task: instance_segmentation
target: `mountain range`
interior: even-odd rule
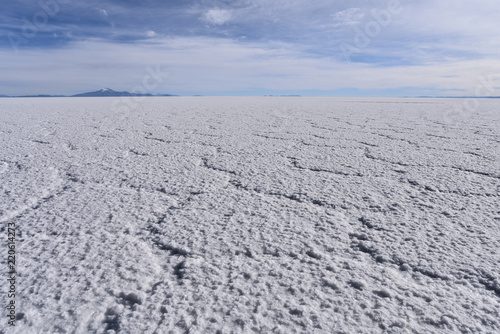
[[[69,96],[61,95],[31,95],[15,96],[11,96],[0,94],[0,98],[5,97],[124,97],[128,96],[132,97],[145,96],[177,96],[170,94],[155,94],[155,95],[147,93],[145,94],[135,93],[131,93],[126,91],[118,92],[120,91],[115,91],[109,88],[103,88],[103,89],[96,91],[83,93]]]
[[[127,91],[116,91],[109,88],[104,88],[97,91],[87,92],[69,96],[65,95],[48,95],[42,94],[36,95],[32,95],[12,96],[8,95],[0,94],[0,98],[4,98],[15,97],[19,98],[36,97],[145,97],[149,96],[151,97],[155,96],[159,97],[166,96],[177,96],[179,95],[167,94],[152,94],[148,93],[144,94],[138,93],[131,93]],[[500,96],[415,96],[405,96],[405,98],[489,98],[496,99],[500,98]],[[284,97],[300,97],[300,95],[263,95],[266,96],[273,97],[277,96]],[[200,95],[192,95],[195,96],[202,96]]]

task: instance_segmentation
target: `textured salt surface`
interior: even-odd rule
[[[481,100],[479,110],[457,114],[453,110],[462,101],[442,99],[201,98],[149,98],[139,102],[137,110],[113,111],[114,98],[8,99],[0,100],[0,209],[1,233],[6,237],[6,222],[17,223],[18,311],[23,314],[15,329],[7,328],[7,317],[0,321],[0,330],[9,333],[467,333],[500,333],[500,163],[500,101]],[[4,287],[1,300],[7,300]]]

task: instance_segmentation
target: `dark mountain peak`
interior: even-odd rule
[[[73,95],[73,97],[111,97],[132,96],[154,96],[151,94],[140,94],[132,93],[125,91],[120,92],[112,90],[113,89],[107,88],[103,88],[97,91],[89,92]]]

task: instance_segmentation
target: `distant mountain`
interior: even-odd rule
[[[134,97],[138,97],[145,96],[143,97],[152,96],[164,97],[173,96],[178,96],[171,94],[153,94],[145,93],[147,94],[132,93],[125,91],[119,92],[113,90],[109,88],[104,88],[98,91],[89,92],[73,95],[69,97]],[[2,94],[0,94],[0,98],[4,98],[15,97],[19,98],[42,97],[67,97],[69,96],[63,95],[50,95],[46,94],[30,95],[13,96]]]
[[[37,95],[28,95],[20,96],[16,96],[14,97],[23,98],[40,97],[40,98],[43,97],[66,97],[63,95],[52,95],[41,94]]]
[[[72,97],[112,97],[133,96],[154,96],[151,94],[143,94],[131,93],[126,91],[120,92],[107,88],[100,89],[102,90],[73,95]]]

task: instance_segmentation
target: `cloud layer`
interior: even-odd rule
[[[441,0],[437,3],[429,1],[335,1],[317,0],[306,3],[299,0],[253,1],[168,1],[104,1],[70,2],[66,0],[44,0],[39,5],[20,1],[9,3],[1,16],[0,33],[4,34],[0,44],[0,94],[29,94],[40,93],[69,94],[106,86],[128,90],[138,85],[146,74],[145,66],[159,66],[170,75],[151,93],[206,94],[236,94],[295,93],[312,95],[472,95],[484,77],[491,77],[492,85],[498,86],[500,38],[495,32],[500,2],[485,0],[477,2]]]

